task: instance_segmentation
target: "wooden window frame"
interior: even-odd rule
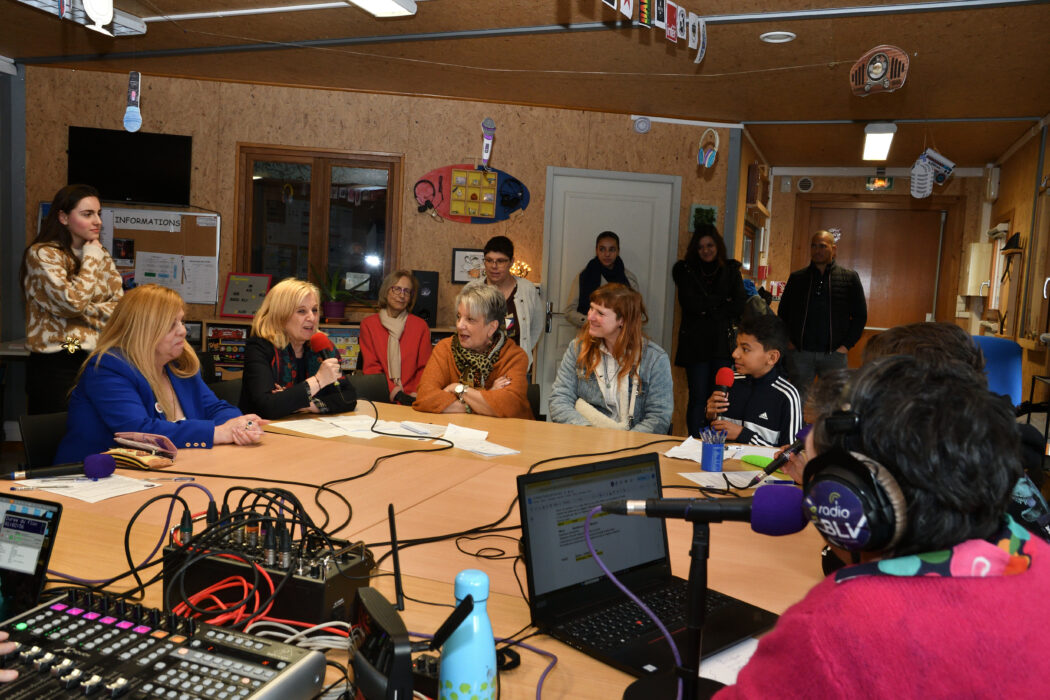
[[[251,272],[251,244],[253,225],[253,209],[249,204],[252,198],[252,162],[258,160],[307,164],[311,166],[310,230],[308,270],[327,270],[328,264],[329,196],[331,184],[330,175],[331,167],[387,168],[389,172],[388,180],[386,218],[387,228],[384,234],[384,275],[397,269],[400,257],[401,205],[404,183],[404,154],[354,151],[291,146],[281,146],[238,142],[237,147],[234,260],[235,272]],[[367,303],[361,307],[371,308]]]

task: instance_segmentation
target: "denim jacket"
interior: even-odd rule
[[[666,434],[670,426],[673,410],[673,392],[670,361],[666,352],[654,343],[646,341],[638,369],[640,384],[633,414],[629,419],[629,429],[634,431]],[[563,356],[552,390],[549,404],[551,417],[554,422],[581,425],[589,424],[575,408],[576,398],[581,398],[605,415],[612,417],[612,410],[606,403],[594,372],[585,377],[578,376],[577,361],[579,353],[579,340],[574,339]]]

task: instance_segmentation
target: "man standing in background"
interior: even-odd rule
[[[824,230],[814,235],[811,241],[811,265],[790,274],[778,307],[778,315],[787,325],[789,337],[788,370],[791,381],[804,398],[815,377],[847,366],[847,352],[860,340],[867,318],[866,300],[859,276],[855,271],[835,265],[836,241],[832,232]]]
[[[576,327],[582,327],[587,323],[586,315],[589,308],[589,297],[592,291],[605,284],[615,282],[623,284],[639,292],[640,290],[636,276],[626,269],[619,255],[619,237],[614,231],[603,231],[598,236],[596,242],[596,255],[579,274],[573,283],[570,292],[572,296],[564,309],[565,318]]]

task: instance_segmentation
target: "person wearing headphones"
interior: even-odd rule
[[[783,614],[731,686],[718,692],[717,698],[814,697],[1043,697],[1047,691],[1042,637],[1050,623],[1050,546],[1006,514],[1013,487],[1021,475],[1016,421],[1010,407],[987,390],[979,373],[965,363],[946,361],[932,364],[909,354],[877,359],[854,372],[829,376],[816,400],[817,417],[805,448],[811,455],[803,476],[804,508],[827,542],[857,554],[858,562],[832,573]]]

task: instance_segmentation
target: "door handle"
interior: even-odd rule
[[[979,295],[977,296],[983,296],[984,294],[983,290],[987,285],[990,289],[990,281],[985,281],[983,282],[982,282],[979,288]]]
[[[1047,277],[1044,281],[1043,291],[1042,293],[1043,299],[1048,299],[1048,294],[1047,290],[1050,283],[1050,277]]]
[[[546,302],[545,321],[545,333],[550,333],[552,329],[553,315],[554,315],[553,308],[553,302]]]

